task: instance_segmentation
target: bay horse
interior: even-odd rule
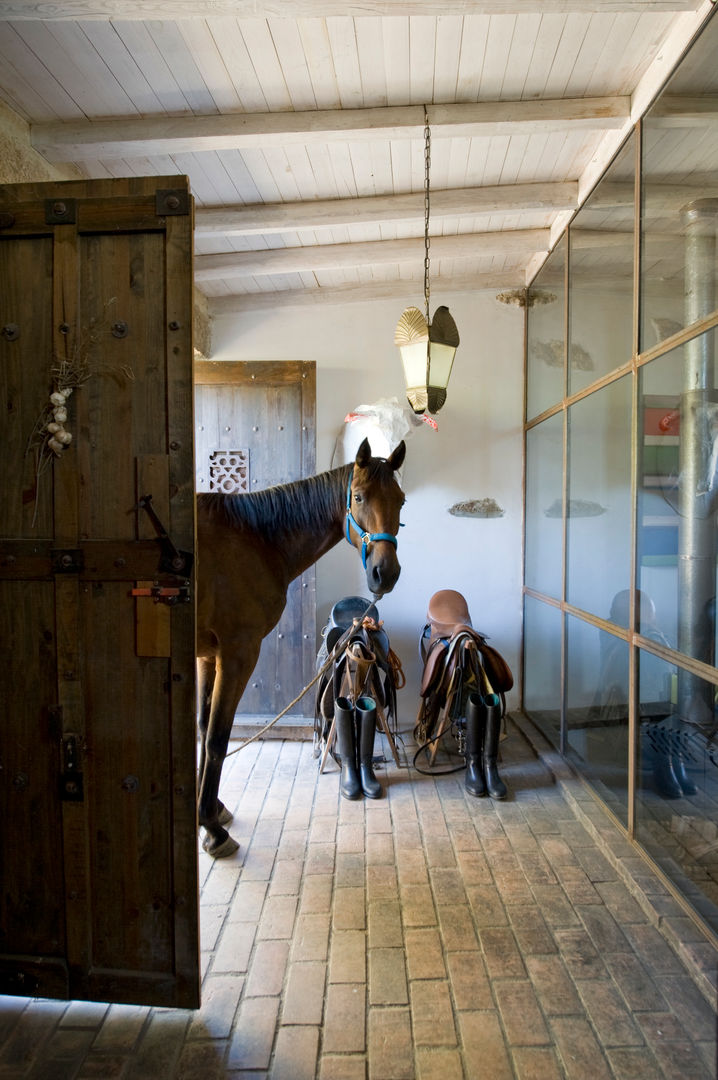
[[[218,798],[220,778],[237,706],[259,657],[262,639],[275,627],[284,611],[289,584],[344,537],[361,553],[368,588],[376,598],[392,590],[401,572],[396,552],[400,510],[405,498],[394,474],[404,461],[406,445],[401,441],[387,459],[372,456],[368,439],[362,441],[354,462],[305,479],[246,494],[199,494],[197,500],[198,595],[197,636],[200,752],[198,817],[205,832],[202,848],[216,859],[235,853],[239,845],[224,828],[232,816]]]

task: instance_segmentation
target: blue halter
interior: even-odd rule
[[[351,512],[352,474],[350,477],[347,491],[346,514],[346,539],[351,544],[351,529],[352,527],[362,540],[362,547],[361,551],[363,567],[366,569],[366,558],[368,545],[377,541],[387,541],[397,547],[397,537],[386,532],[372,534],[368,533],[359,526]]]

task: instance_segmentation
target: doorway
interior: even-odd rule
[[[195,424],[196,490],[229,494],[255,491],[315,474],[316,364],[312,361],[284,362],[242,362],[198,361],[195,365]],[[233,737],[251,734],[281,712],[313,675],[316,655],[316,603],[315,570],[313,566],[289,586],[286,608],[279,623],[263,642],[258,662],[238,707]],[[314,706],[313,694],[308,693],[267,733],[267,737],[310,738]]]

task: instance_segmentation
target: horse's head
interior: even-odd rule
[[[403,440],[393,451],[388,459],[372,457],[369,441],[365,438],[358,449],[347,493],[346,522],[346,538],[361,552],[369,590],[377,596],[392,590],[400,574],[400,565],[396,554],[400,511],[404,501],[404,495],[394,475],[404,461],[406,448]]]

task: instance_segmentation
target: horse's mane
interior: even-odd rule
[[[289,535],[313,529],[318,521],[336,517],[338,500],[343,504],[353,465],[346,465],[311,477],[253,492],[237,494],[206,493],[198,495],[198,504],[211,519],[237,527],[245,526],[268,540],[276,540],[279,535]]]

